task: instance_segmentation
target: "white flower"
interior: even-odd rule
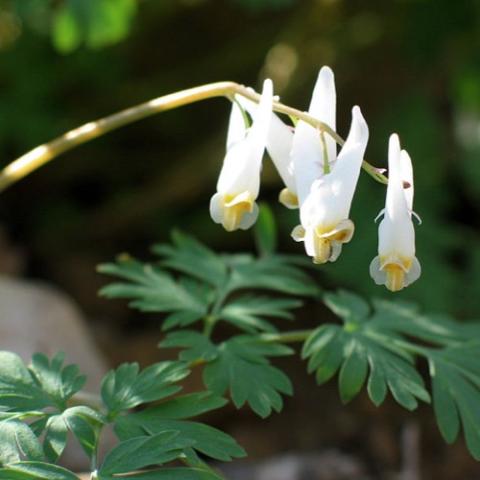
[[[307,123],[300,120],[294,129],[284,123],[276,114],[272,113],[266,148],[285,185],[279,195],[279,201],[288,208],[295,209],[306,197],[314,180],[324,174],[324,148],[328,157],[333,164],[336,158],[336,141],[326,134],[322,139],[318,130]],[[334,130],[335,126],[336,94],[333,73],[330,68],[325,66],[320,71],[313,93],[308,113],[317,119],[327,124]],[[239,103],[252,115],[256,113],[257,105],[241,96],[236,96]],[[300,200],[298,190],[300,191]]]
[[[293,166],[293,160],[291,156],[291,152],[294,134],[294,128],[289,126],[282,121],[276,114],[272,112],[266,143],[266,149],[286,187],[279,193],[279,201],[288,208],[293,209],[298,208],[298,199],[296,193],[296,184]],[[240,95],[236,95],[236,99],[240,104],[250,115],[254,116],[258,108],[258,104]]]
[[[271,80],[265,80],[260,103],[253,116],[253,121],[251,127],[247,129],[241,109],[237,103],[233,101],[227,138],[227,151],[217,185],[217,193],[212,196],[210,204],[210,213],[214,222],[222,224],[227,231],[250,228],[256,221],[258,214],[258,207],[255,201],[259,194],[261,165],[272,113],[273,87]]]
[[[385,208],[380,214],[383,218],[379,226],[379,235],[378,256],[374,258],[370,265],[370,274],[377,285],[385,285],[390,291],[398,291],[409,285],[418,279],[421,273],[421,266],[415,255],[415,233],[412,219],[413,195],[414,191],[411,159],[406,151],[401,149],[398,135],[392,134],[389,140],[388,163],[389,178],[388,182]]]
[[[292,236],[295,241],[304,241],[306,253],[313,258],[314,263],[324,263],[328,261],[334,262],[341,253],[342,244],[350,242],[354,231],[354,224],[349,218],[351,204],[361,168],[363,158],[369,135],[368,127],[358,106],[352,108],[352,123],[348,137],[337,158],[334,148],[331,149],[327,160],[319,151],[315,152],[312,139],[304,138],[308,145],[303,145],[303,152],[310,155],[306,162],[304,158],[299,158],[295,166],[300,204],[300,216],[301,224],[292,231]],[[315,172],[314,158],[319,158],[321,162],[328,161],[328,174],[322,163]],[[304,163],[305,171],[298,169],[297,164]],[[306,184],[307,180],[312,182],[308,190]],[[315,174],[317,179],[311,180]]]

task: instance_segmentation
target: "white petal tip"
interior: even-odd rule
[[[389,138],[389,142],[390,146],[394,146],[394,147],[399,149],[400,151],[400,142],[399,135],[396,133],[392,133]]]
[[[324,80],[334,80],[334,74],[332,70],[329,66],[324,66],[320,69],[319,74],[319,78],[321,78]]]
[[[360,141],[365,137],[368,138],[369,132],[368,126],[359,106],[354,106],[352,109],[352,125],[354,125],[356,129],[355,131],[357,140]]]
[[[273,83],[271,79],[268,78],[264,80],[263,85],[263,94],[268,93],[269,95],[271,91],[273,96]]]

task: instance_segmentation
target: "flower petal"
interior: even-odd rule
[[[336,94],[334,74],[330,67],[324,65],[320,71],[314,89],[310,105],[308,110],[309,114],[327,124],[332,130],[336,131]],[[325,135],[329,161],[332,162],[336,159],[337,146],[335,140],[328,135]]]
[[[227,151],[231,149],[234,145],[241,141],[245,139],[246,134],[247,130],[242,112],[239,106],[236,102],[232,102],[232,106],[229,121],[229,126],[228,128],[226,145]]]
[[[351,204],[358,180],[366,147],[368,142],[369,132],[367,124],[362,115],[359,107],[355,106],[352,110],[352,121],[349,134],[334,166],[332,172],[324,177],[326,182],[330,183],[333,196],[335,197],[335,204],[331,207],[338,211],[339,218],[344,219],[348,218]]]
[[[372,261],[370,264],[369,271],[370,275],[374,281],[377,285],[385,285],[386,281],[386,273],[382,270],[380,268],[380,261],[379,256],[376,256]]]
[[[407,272],[405,280],[405,286],[407,286],[411,284],[417,280],[421,275],[421,266],[417,258],[415,257],[414,257],[410,270]]]
[[[324,152],[319,130],[300,120],[296,127],[292,147],[292,157],[296,181],[296,190],[301,206],[309,194],[313,182],[323,176],[325,163],[334,163],[336,159],[336,143],[327,133],[324,136],[328,158],[324,158]],[[323,67],[320,71],[313,93],[308,113],[328,125],[334,130],[336,126],[335,116],[336,112],[336,96],[333,71],[328,67]]]
[[[277,115],[272,114],[267,140],[267,150],[279,174],[288,190],[296,195],[296,186],[293,161],[290,155],[292,148],[294,134],[293,129],[280,120]]]

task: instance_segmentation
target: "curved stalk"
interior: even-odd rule
[[[234,82],[225,81],[200,86],[165,95],[100,119],[89,122],[62,135],[51,141],[41,145],[28,152],[15,160],[0,171],[0,192],[63,153],[78,146],[113,130],[153,115],[189,104],[216,97],[231,97],[238,94],[256,102],[260,100],[260,95],[249,88]],[[290,107],[278,102],[274,102],[273,109],[278,112],[304,121],[315,127],[322,133],[328,134],[340,145],[344,145],[344,140],[333,130],[329,126],[304,112]],[[364,160],[363,165],[364,170],[376,180],[384,184],[388,182],[387,178],[376,168]]]

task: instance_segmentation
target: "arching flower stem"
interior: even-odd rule
[[[225,97],[229,98],[237,94],[258,103],[260,99],[260,95],[249,88],[234,82],[225,81],[203,85],[159,97],[100,119],[89,122],[64,134],[49,142],[41,145],[23,155],[12,162],[0,171],[0,192],[63,153],[109,132],[153,115],[193,103],[216,97]],[[320,133],[328,134],[340,145],[344,145],[344,140],[326,124],[303,112],[278,102],[273,102],[273,110],[275,111],[306,122],[318,129]],[[387,184],[388,180],[379,170],[364,160],[362,168],[379,183]]]

